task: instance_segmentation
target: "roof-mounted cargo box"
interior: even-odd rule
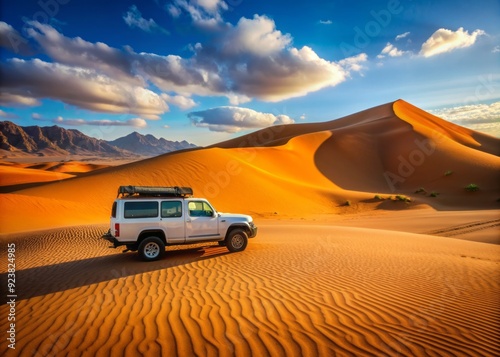
[[[132,196],[149,197],[185,197],[193,195],[193,191],[191,187],[166,187],[144,186],[120,186],[118,192],[118,197],[128,197]]]

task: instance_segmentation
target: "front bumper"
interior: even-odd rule
[[[254,238],[257,234],[258,230],[258,226],[257,228],[254,224],[250,224],[249,229],[249,233],[248,237],[250,238]]]

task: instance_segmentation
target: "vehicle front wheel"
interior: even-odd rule
[[[146,261],[152,261],[157,260],[163,257],[165,253],[165,245],[161,239],[157,237],[152,236],[146,238],[140,243],[138,251],[142,259]]]
[[[225,241],[227,247],[230,252],[239,252],[245,250],[246,247],[248,242],[248,238],[247,234],[244,230],[240,229],[233,229],[229,234]]]

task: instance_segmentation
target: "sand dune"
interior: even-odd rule
[[[269,221],[260,223],[261,233],[242,254],[228,254],[226,249],[212,245],[201,245],[180,249],[169,248],[165,259],[152,263],[141,262],[135,253],[117,254],[98,238],[105,226],[87,226],[42,232],[26,236],[10,236],[17,244],[17,254],[32,259],[18,259],[17,345],[15,355],[64,355],[70,353],[81,355],[137,354],[178,356],[284,355],[288,356],[371,355],[462,355],[492,356],[500,354],[500,313],[498,309],[500,246],[446,238],[389,231],[347,227],[336,227],[306,223],[295,225]],[[1,343],[0,352],[6,356],[7,344]],[[7,330],[7,320],[2,319],[0,329]],[[0,311],[6,317],[7,305],[2,305]],[[6,258],[3,250],[0,259]]]
[[[108,167],[110,165],[97,164],[87,163],[76,161],[67,161],[63,162],[46,162],[38,164],[30,165],[29,168],[50,171],[55,172],[59,172],[73,174],[84,173],[93,171]]]
[[[261,216],[304,217],[311,214],[350,213],[378,208],[432,207],[440,210],[455,209],[497,209],[500,196],[500,159],[494,152],[500,140],[453,125],[400,100],[333,121],[324,123],[289,125],[269,128],[213,147],[170,154],[98,171],[73,179],[14,192],[17,196],[37,200],[53,200],[49,210],[61,213],[51,221],[52,226],[27,223],[21,227],[13,224],[19,211],[9,210],[0,223],[4,233],[74,224],[102,223],[107,221],[111,204],[119,185],[176,185],[193,187],[196,195],[207,197],[222,211],[237,211]],[[412,203],[407,205],[374,198],[377,194],[382,198],[403,194],[412,198]],[[479,186],[479,192],[466,192],[464,187],[472,183]],[[81,214],[80,205],[86,207],[87,219]]]
[[[55,172],[33,169],[22,167],[11,165],[13,166],[0,165],[0,186],[7,186],[24,184],[29,183],[38,183],[43,182],[58,181],[73,177],[73,175],[68,174],[59,172]]]

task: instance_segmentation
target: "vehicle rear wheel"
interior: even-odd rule
[[[146,238],[140,243],[138,251],[142,259],[146,261],[152,261],[157,260],[163,257],[165,253],[165,245],[161,239],[157,237],[152,236]]]
[[[225,241],[227,247],[230,252],[239,252],[245,250],[246,247],[248,242],[248,238],[247,234],[244,230],[240,229],[233,229],[229,234]]]

